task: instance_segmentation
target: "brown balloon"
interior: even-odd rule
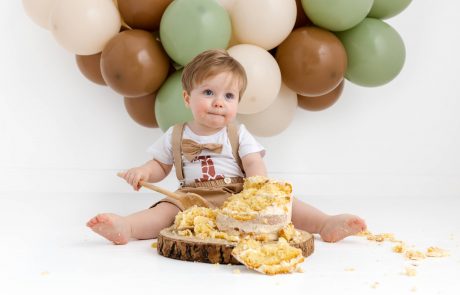
[[[124,103],[125,107],[128,113],[133,120],[142,126],[152,128],[157,128],[158,124],[155,115],[155,102],[156,94],[150,94],[145,96],[139,97],[124,97]]]
[[[347,65],[347,55],[344,47],[338,38],[332,33],[326,30],[311,26],[312,27],[302,27],[294,30],[278,47],[276,53],[276,59],[280,68],[283,80],[288,87],[298,94],[305,96],[318,96],[323,95],[331,91],[338,86],[343,79]]]
[[[341,95],[343,91],[344,85],[344,79],[335,89],[328,93],[324,95],[314,97],[310,97],[304,96],[298,94],[298,106],[306,110],[313,111],[320,111],[326,109],[335,104]]]
[[[270,50],[267,51],[275,58],[276,56],[277,47],[274,48]]]
[[[82,74],[89,80],[97,84],[102,85],[107,85],[103,78],[101,72],[100,65],[101,53],[91,55],[76,55],[76,62],[79,69]]]
[[[101,69],[102,75],[107,84],[115,91],[120,94],[127,97],[140,97],[154,92],[160,87],[167,77],[169,69],[169,59],[159,41],[155,39],[151,33],[141,30],[127,30],[119,33],[108,42],[102,51],[101,60]]]
[[[296,0],[297,12],[296,22],[295,23],[294,28],[297,28],[303,26],[312,25],[312,23],[307,16],[302,6],[301,0]]]
[[[118,32],[122,32],[127,30],[131,30],[131,28],[127,27],[126,24],[122,24],[121,28],[120,26],[120,31]]]
[[[121,15],[123,19],[131,28],[136,29],[142,29],[150,31],[157,30],[159,29],[161,18],[168,5],[173,1],[171,0],[118,0],[118,7]]]

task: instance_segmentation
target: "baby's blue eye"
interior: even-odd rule
[[[225,98],[230,100],[234,98],[235,97],[233,93],[226,93],[225,96]]]
[[[205,96],[209,96],[213,95],[213,94],[212,90],[208,89],[207,89],[203,91],[203,94],[207,95]]]

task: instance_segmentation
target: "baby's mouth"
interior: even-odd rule
[[[216,116],[225,116],[225,114],[219,113],[215,113],[209,112],[208,114]]]

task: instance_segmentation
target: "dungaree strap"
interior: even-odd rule
[[[229,139],[232,149],[233,156],[240,168],[243,173],[245,175],[241,159],[238,152],[239,150],[239,137],[238,132],[239,126],[235,123],[231,123],[227,126],[227,130]]]
[[[182,136],[185,124],[186,123],[181,123],[183,124],[177,124],[173,127],[172,138],[172,149],[175,169],[177,178],[182,186],[184,182],[184,178],[182,162],[182,155],[181,146]]]

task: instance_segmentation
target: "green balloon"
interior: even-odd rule
[[[363,22],[349,30],[336,33],[346,50],[348,58],[348,64],[345,78],[350,81],[356,84],[369,87],[380,86],[387,83],[396,77],[402,69],[405,59],[405,47],[402,39],[396,30],[381,20],[370,18],[366,18]]]
[[[368,14],[373,4],[373,0],[346,0],[348,1],[340,0],[301,0],[303,9],[310,20],[316,25],[332,31],[341,31],[349,29],[360,23]]]
[[[175,0],[166,9],[162,17],[160,25],[160,39],[168,55],[177,63],[181,65],[185,65],[197,55],[205,50],[217,48],[227,48],[229,42],[231,37],[231,23],[230,18],[226,10],[214,0]]]
[[[185,106],[182,93],[183,90],[181,82],[182,71],[177,71],[169,76],[158,91],[155,102],[155,114],[159,127],[165,132],[170,127],[178,123],[181,123],[189,121],[193,119],[192,112]]]
[[[374,0],[373,5],[368,15],[370,17],[382,19],[386,19],[394,16],[398,14],[406,8],[410,4],[412,0]]]

